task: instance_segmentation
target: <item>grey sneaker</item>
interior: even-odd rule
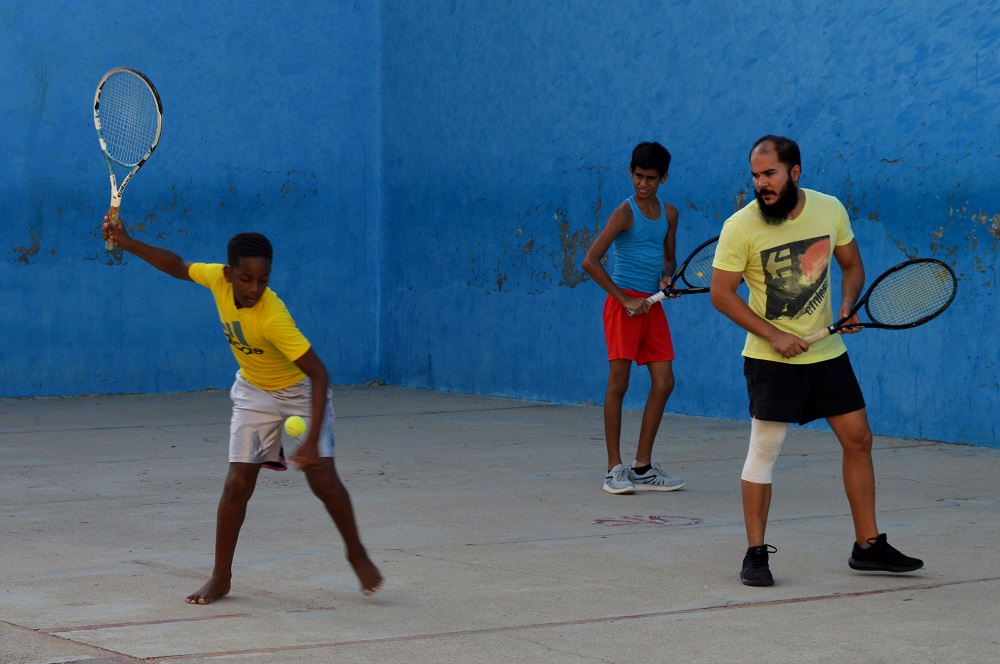
[[[606,473],[602,490],[614,494],[630,494],[635,493],[636,488],[629,478],[629,474],[622,464],[618,464]]]
[[[632,468],[628,468],[628,478],[634,486],[636,491],[674,491],[680,489],[685,485],[685,481],[681,478],[670,476],[663,472],[661,465],[657,463],[652,465],[651,469],[642,475],[637,475]]]

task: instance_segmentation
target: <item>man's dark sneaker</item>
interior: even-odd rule
[[[740,576],[742,583],[749,586],[771,586],[774,582],[768,563],[768,554],[778,552],[775,547],[765,544],[765,545],[749,548],[744,558]]]
[[[872,546],[864,549],[855,542],[853,546],[852,556],[848,560],[851,569],[867,571],[883,571],[897,573],[911,572],[923,568],[923,561],[905,555],[887,543],[886,535],[884,533],[866,541]]]

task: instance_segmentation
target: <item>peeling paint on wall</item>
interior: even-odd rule
[[[583,228],[571,232],[565,209],[557,209],[553,216],[559,230],[562,282],[561,284],[573,288],[584,282],[589,277],[579,267],[586,252],[600,231],[599,227],[595,229]]]
[[[734,211],[737,211],[741,209],[746,206],[748,198],[749,192],[749,188],[745,186],[740,189],[734,199]]]
[[[567,286],[573,289],[590,278],[580,268],[583,257],[602,227],[600,223],[591,228],[573,229],[565,207],[557,207],[551,216],[557,234],[551,233],[551,227],[539,226],[532,220],[531,225],[517,227],[511,240],[499,238],[477,242],[476,247],[466,251],[456,246],[455,255],[467,254],[470,273],[466,281],[466,286],[482,288],[488,292],[503,292],[528,287],[528,292],[536,294],[554,286]],[[526,215],[529,216],[544,212],[540,205]],[[542,248],[557,247],[546,253]],[[557,283],[554,274],[559,274],[561,278]],[[599,211],[599,199],[594,209]],[[500,246],[499,256],[493,257]],[[484,264],[484,260],[490,263],[489,268]]]
[[[18,255],[16,260],[25,264],[30,264],[29,258],[36,256],[40,250],[40,233],[32,233],[30,238],[32,242],[30,247],[21,246],[14,249],[10,252]]]
[[[514,230],[501,231],[497,237],[480,239],[472,249],[456,246],[454,252],[456,257],[466,255],[470,273],[465,282],[467,286],[480,288],[489,293],[519,291],[537,294],[554,287],[563,286],[574,288],[588,280],[589,276],[580,268],[584,255],[604,225],[602,193],[604,168],[593,166],[585,169],[589,175],[596,175],[596,195],[590,208],[595,224],[591,227],[574,228],[566,199],[555,205],[538,205],[525,212],[525,221]],[[497,220],[483,225],[492,228],[509,228],[509,224]],[[486,199],[477,199],[478,204]]]

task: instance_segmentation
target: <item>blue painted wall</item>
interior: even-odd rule
[[[0,104],[3,119],[0,272],[8,300],[0,312],[3,346],[0,362],[0,396],[191,390],[228,385],[235,370],[209,293],[201,287],[172,280],[134,257],[106,255],[97,231],[110,199],[110,187],[91,118],[94,88],[106,70],[128,65],[146,73],[156,84],[164,103],[164,130],[158,149],[126,189],[121,214],[138,238],[163,245],[192,260],[224,262],[226,241],[238,231],[266,232],[276,249],[273,284],[340,383],[369,381],[377,371],[378,209],[378,5],[364,2],[253,3],[235,1],[144,3],[112,15],[108,3],[43,1],[0,4],[0,55],[6,88]]]
[[[380,380],[391,384],[573,403],[602,401],[607,370],[599,312],[604,294],[579,269],[583,255],[615,206],[631,193],[627,170],[630,148],[640,140],[660,140],[675,156],[663,196],[681,209],[680,254],[709,237],[749,194],[747,148],[764,132],[792,135],[803,147],[803,185],[837,195],[847,204],[871,275],[910,256],[940,256],[962,277],[960,298],[942,318],[923,328],[901,333],[870,331],[849,339],[877,433],[1000,447],[997,256],[1000,239],[1000,201],[994,183],[1000,144],[1000,20],[988,2],[797,3],[784,0],[738,11],[722,0],[633,4],[580,0],[558,4],[517,1],[198,3],[187,1],[147,6],[106,23],[100,3],[6,3],[0,6],[0,56],[7,82],[0,113],[8,132],[0,146],[3,180],[0,272],[9,300],[1,310],[0,396],[189,390],[227,385],[234,369],[209,298],[199,287],[171,280],[133,259],[107,258],[96,235],[109,193],[90,118],[93,88],[103,71],[126,63],[150,74],[165,100],[165,126],[160,148],[127,190],[122,214],[143,236],[195,259],[222,260],[226,239],[239,230],[262,230],[278,249],[274,284],[341,384]],[[743,335],[701,296],[667,304],[678,353],[670,412],[743,419],[746,407],[739,354]],[[637,369],[627,405],[639,409],[649,384]]]
[[[926,2],[759,3],[758,9],[720,1],[625,3],[580,0],[560,3],[496,2],[420,4],[384,1],[383,96],[383,377],[388,383],[570,402],[602,402],[607,372],[599,310],[605,293],[582,275],[579,261],[615,206],[632,192],[627,171],[630,149],[639,140],[660,140],[675,157],[663,195],[682,210],[678,238],[681,255],[714,233],[749,194],[748,151],[754,139],[766,133],[788,134],[800,142],[804,155],[803,185],[837,195],[848,205],[871,276],[911,256],[938,256],[953,264],[962,279],[960,299],[944,317],[921,329],[899,333],[870,331],[849,339],[877,433],[1000,446],[996,327],[1000,322],[996,278],[1000,207],[995,181],[1000,134],[1000,20],[991,2]],[[714,311],[706,297],[691,297],[667,304],[678,353],[677,386],[667,411],[730,418],[747,416],[739,352],[744,334]],[[637,369],[626,405],[641,409],[648,383]]]

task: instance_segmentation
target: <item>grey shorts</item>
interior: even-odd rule
[[[845,353],[835,358],[811,364],[793,364],[750,358],[745,358],[744,367],[750,404],[750,417],[762,420],[803,424],[822,418],[827,418],[852,412],[865,408],[864,398],[847,354]]]
[[[233,406],[230,430],[229,462],[253,463],[276,462],[283,444],[283,436],[287,445],[285,458],[294,457],[295,450],[306,440],[306,434],[293,438],[284,433],[283,425],[286,418],[295,415],[301,416],[306,422],[308,428],[311,424],[312,407],[310,383],[307,379],[281,390],[268,391],[252,386],[238,370],[230,395]],[[320,457],[334,457],[334,439],[333,430],[335,415],[328,392],[326,410],[318,442]]]

